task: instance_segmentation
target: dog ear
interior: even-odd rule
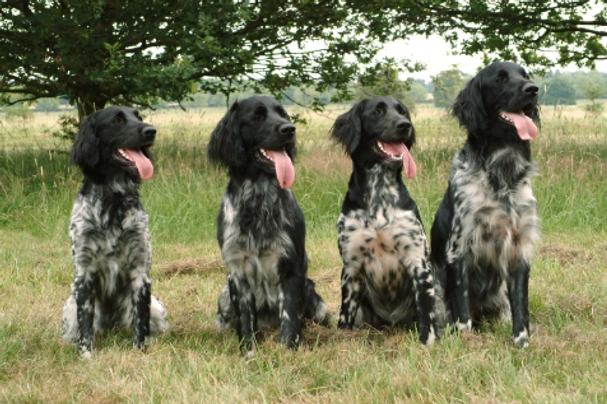
[[[354,105],[348,112],[347,112],[339,116],[334,123],[331,132],[332,138],[337,142],[342,144],[345,148],[347,153],[352,154],[356,149],[360,141],[362,129],[361,112],[363,108],[364,100]]]
[[[216,165],[223,165],[229,168],[237,169],[246,165],[246,155],[244,142],[240,133],[239,122],[239,105],[237,100],[220,121],[214,130],[212,131],[209,143],[207,147],[207,157],[211,164]]]
[[[488,115],[485,107],[481,90],[481,86],[482,80],[479,74],[477,75],[467,83],[467,84],[459,93],[451,109],[451,114],[458,119],[460,125],[466,128],[470,134],[480,136],[485,130],[485,126],[488,121]]]
[[[71,150],[71,163],[79,166],[82,168],[95,166],[100,160],[99,142],[95,132],[95,119],[94,114],[92,114],[85,118],[77,134]]]

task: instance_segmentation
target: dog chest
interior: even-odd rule
[[[517,259],[531,260],[534,246],[540,237],[540,228],[536,210],[536,201],[532,192],[530,175],[523,177],[514,187],[496,190],[491,184],[490,173],[480,171],[472,172],[464,170],[454,175],[452,182],[454,186],[455,220],[451,242],[451,258],[463,255],[456,250],[467,247],[475,261],[491,263],[497,268],[506,269]]]
[[[91,201],[85,198],[78,198],[73,209],[70,225],[70,236],[72,243],[72,252],[77,271],[98,272],[105,283],[117,285],[131,281],[136,281],[147,274],[151,260],[151,248],[148,229],[148,217],[144,210],[136,209],[125,210],[121,223],[114,223],[108,219],[109,213],[101,207],[101,200]],[[135,276],[139,271],[141,276]]]
[[[339,246],[345,266],[358,268],[359,272],[358,276],[362,276],[378,290],[393,299],[397,297],[406,281],[413,277],[413,267],[424,258],[425,251],[425,237],[421,225],[413,212],[390,208],[386,212],[382,212],[372,217],[362,210],[353,211],[340,217],[338,225]]]
[[[282,231],[270,238],[264,238],[255,233],[243,232],[239,222],[241,219],[238,211],[234,209],[229,199],[224,199],[222,231],[223,235],[222,255],[230,274],[236,275],[233,279],[246,280],[247,286],[255,296],[257,307],[267,306],[271,308],[278,308],[280,292],[280,262],[293,253],[293,245],[286,232]]]

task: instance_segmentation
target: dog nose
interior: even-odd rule
[[[144,128],[142,132],[144,138],[149,140],[153,140],[154,139],[156,134],[156,130],[154,127],[150,126],[149,126],[145,128]]]
[[[523,86],[523,92],[530,95],[534,95],[537,94],[539,89],[538,86],[533,83],[528,83]]]
[[[396,126],[397,130],[402,131],[408,131],[412,126],[411,122],[409,120],[405,119],[400,119],[402,120],[397,121]]]
[[[281,135],[294,136],[295,134],[295,126],[291,124],[284,124],[280,126],[279,131]]]

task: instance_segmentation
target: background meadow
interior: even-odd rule
[[[96,338],[94,361],[80,361],[73,346],[61,343],[61,314],[73,277],[67,228],[71,207],[82,178],[77,168],[68,165],[69,144],[51,135],[57,128],[58,113],[35,113],[33,119],[8,119],[0,113],[0,393],[0,402],[138,403],[143,402],[222,402],[356,403],[375,402],[554,403],[607,402],[607,115],[587,115],[581,107],[543,107],[541,130],[532,148],[540,173],[533,184],[545,235],[533,262],[530,285],[530,311],[534,334],[527,350],[516,349],[510,343],[510,326],[496,321],[471,334],[449,335],[430,348],[420,346],[416,334],[397,329],[345,331],[323,328],[311,324],[305,331],[305,343],[297,352],[286,352],[273,333],[266,336],[257,355],[248,361],[240,357],[236,335],[215,328],[216,301],[226,277],[215,238],[215,218],[227,179],[224,173],[206,165],[206,146],[210,133],[223,114],[223,109],[205,109],[144,111],[145,119],[157,127],[155,176],[142,185],[142,201],[149,214],[153,247],[153,293],[167,305],[171,327],[143,354],[132,349],[132,331],[114,331]],[[310,275],[334,315],[339,310],[341,261],[337,249],[335,225],[350,173],[350,162],[327,136],[333,121],[347,107],[334,105],[321,114],[290,107],[308,122],[297,125],[298,147],[294,191],[306,216]],[[412,118],[419,138],[413,152],[419,175],[405,184],[418,204],[427,232],[446,187],[451,161],[466,136],[442,109],[419,105]]]

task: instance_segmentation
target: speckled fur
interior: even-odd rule
[[[235,103],[212,133],[208,151],[210,162],[228,167],[230,174],[229,184],[222,200],[217,222],[218,230],[217,237],[228,272],[227,283],[219,297],[217,323],[219,328],[235,329],[241,341],[243,353],[247,356],[253,355],[256,349],[256,336],[259,330],[280,328],[280,340],[289,348],[296,348],[301,342],[302,319],[309,319],[328,326],[329,319],[324,301],[315,291],[314,282],[307,277],[308,262],[305,247],[305,225],[304,216],[291,189],[281,189],[272,168],[258,158],[259,148],[274,150],[284,148],[292,160],[295,152],[295,130],[279,102],[269,97],[252,97]]]
[[[532,190],[532,177],[536,175],[536,169],[532,161],[529,142],[520,139],[514,127],[497,119],[497,113],[502,110],[511,111],[523,111],[539,124],[536,88],[521,67],[512,63],[495,63],[481,71],[460,93],[452,112],[468,132],[468,139],[464,147],[454,158],[449,184],[436,216],[432,230],[432,257],[445,290],[449,321],[460,330],[471,330],[472,326],[483,317],[497,317],[513,323],[513,340],[516,345],[527,346],[530,334],[528,303],[528,279],[535,246],[541,235],[536,203]]]
[[[152,332],[162,332],[168,328],[167,313],[161,302],[151,294],[151,279],[149,275],[152,259],[150,238],[148,230],[148,217],[140,202],[138,188],[140,180],[136,170],[119,163],[111,156],[115,147],[126,147],[133,148],[139,144],[147,148],[153,143],[155,132],[151,126],[143,123],[134,109],[120,107],[113,107],[94,113],[86,119],[72,149],[72,161],[80,167],[86,175],[73,207],[70,224],[71,251],[75,274],[72,292],[63,309],[64,341],[75,342],[81,355],[86,358],[92,355],[94,333],[108,330],[114,327],[134,327],[134,347],[144,348],[146,337]]]
[[[372,151],[376,140],[404,142],[409,149],[413,145],[415,133],[410,121],[409,113],[401,103],[390,97],[374,97],[363,101],[338,118],[333,129],[332,136],[344,145],[353,162],[353,171],[337,226],[339,250],[343,261],[342,278],[342,299],[338,327],[351,328],[365,324],[378,328],[384,326],[404,326],[408,328],[418,327],[421,343],[429,345],[439,336],[440,300],[436,298],[433,273],[428,257],[428,247],[424,229],[415,203],[410,196],[402,180],[402,162],[384,160]],[[402,121],[408,123],[403,130],[395,129]]]

